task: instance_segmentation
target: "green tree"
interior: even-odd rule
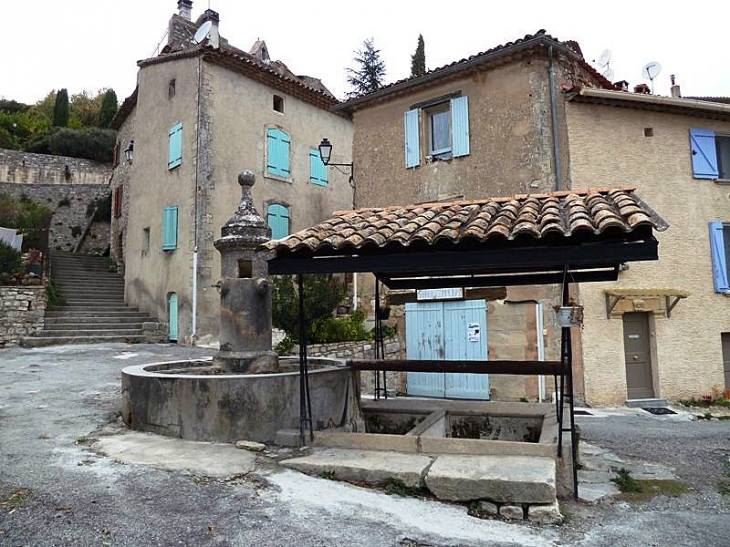
[[[116,92],[112,89],[108,89],[103,95],[101,104],[100,121],[99,125],[103,128],[109,128],[113,119],[117,112],[118,108],[118,102]]]
[[[53,126],[64,127],[68,126],[69,116],[69,101],[67,89],[63,88],[56,95],[53,113]]]
[[[417,47],[415,53],[411,57],[411,76],[414,77],[424,75],[426,70],[425,45],[423,35],[419,34]]]
[[[72,95],[70,101],[70,123],[68,126],[74,129],[82,129],[92,127],[99,127],[101,107],[101,92],[93,97],[88,91],[84,90],[82,92]]]
[[[373,92],[382,87],[386,72],[385,63],[380,56],[380,50],[376,49],[374,45],[374,40],[371,38],[365,40],[363,44],[363,48],[354,52],[355,69],[351,68],[347,69],[348,74],[347,79],[352,88],[348,93],[349,98]]]

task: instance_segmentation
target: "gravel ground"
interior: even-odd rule
[[[120,369],[129,365],[210,355],[212,351],[184,347],[115,344],[103,346],[68,346],[30,350],[14,349],[0,351],[0,545],[15,546],[286,546],[469,546],[564,545],[629,546],[730,545],[730,509],[727,498],[716,493],[721,461],[730,446],[730,422],[678,422],[655,417],[610,416],[601,418],[580,417],[584,438],[624,456],[665,463],[697,491],[676,498],[660,498],[645,502],[614,502],[588,506],[568,502],[569,523],[561,527],[537,527],[470,518],[461,506],[393,496],[264,466],[250,476],[219,480],[140,465],[123,465],[90,450],[84,438],[115,421],[120,405]],[[11,496],[18,488],[27,489],[28,497]]]

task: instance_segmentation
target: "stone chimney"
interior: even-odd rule
[[[647,84],[642,83],[642,84],[635,85],[633,89],[634,93],[643,94],[651,94],[651,90]]]
[[[227,371],[238,373],[278,372],[278,357],[272,350],[272,284],[268,276],[268,263],[256,249],[271,238],[271,230],[254,207],[251,190],[255,182],[255,175],[250,171],[244,171],[237,177],[242,189],[242,199],[235,213],[221,229],[221,238],[213,243],[221,255],[220,306],[220,349],[213,361]]]
[[[208,9],[197,19],[196,24],[199,27],[206,22],[211,22],[212,26],[210,31],[208,40],[209,44],[216,48],[219,48],[220,38],[219,27],[220,17],[218,12]]]
[[[192,0],[178,0],[178,14],[183,18],[190,21],[192,16],[192,8],[193,4]]]
[[[673,73],[670,77],[672,86],[671,87],[671,97],[676,98],[681,98],[681,92],[680,87],[679,85],[675,83],[675,76]]]

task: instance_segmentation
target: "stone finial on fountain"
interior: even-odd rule
[[[272,285],[268,277],[267,261],[256,249],[271,238],[270,228],[255,208],[251,192],[256,176],[250,171],[244,171],[238,175],[238,182],[242,188],[242,198],[235,213],[221,229],[221,237],[213,243],[221,255],[221,275],[220,350],[213,360],[228,371],[240,373],[271,372],[278,370],[278,357],[271,351],[272,311]]]

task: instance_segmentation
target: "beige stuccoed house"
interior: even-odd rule
[[[570,155],[570,176],[572,187],[577,189],[605,185],[635,187],[638,194],[656,209],[671,227],[659,235],[659,262],[635,263],[620,273],[618,282],[581,285],[580,298],[585,307],[582,347],[586,399],[589,404],[613,405],[626,403],[655,404],[655,399],[675,400],[699,396],[730,388],[730,295],[728,284],[730,257],[730,104],[682,98],[676,85],[672,97],[592,89],[571,90],[567,95],[566,115]]]
[[[191,21],[192,1],[181,0],[169,23],[168,42],[158,56],[140,61],[136,91],[123,104],[113,126],[120,131],[112,187],[114,197],[111,254],[124,269],[126,301],[169,324],[169,339],[183,343],[215,341],[218,331],[219,296],[215,285],[220,275],[219,256],[212,245],[241,198],[236,175],[245,168],[253,171],[258,179],[253,191],[256,207],[268,221],[275,239],[327,219],[333,211],[353,208],[353,193],[347,176],[324,168],[316,148],[324,136],[338,144],[332,162],[350,160],[353,129],[348,117],[330,110],[338,102],[317,78],[294,75],[282,62],[271,60],[266,43],[258,39],[250,51],[237,50],[219,34],[219,14],[208,9],[195,21]]]

